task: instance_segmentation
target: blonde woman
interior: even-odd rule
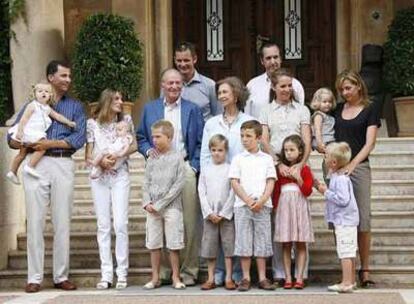
[[[113,224],[116,238],[115,247],[117,281],[116,289],[127,288],[128,256],[128,204],[130,188],[130,182],[127,161],[125,157],[137,150],[136,138],[134,138],[129,148],[123,155],[116,153],[104,155],[100,163],[103,173],[97,178],[90,177],[91,188],[97,220],[97,237],[101,262],[101,281],[96,285],[97,289],[107,289],[111,287],[113,280],[113,266],[111,248],[111,209],[113,216]],[[87,121],[87,133],[86,162],[91,165],[95,157],[118,139],[116,128],[120,121],[124,121],[128,124],[130,133],[134,132],[131,116],[122,114],[122,96],[120,92],[107,89],[101,93],[98,106],[92,118]],[[118,161],[123,160],[122,164],[115,166]]]
[[[368,97],[367,87],[359,74],[353,71],[345,70],[337,76],[336,84],[336,88],[340,96],[344,99],[343,103],[338,104],[334,114],[335,120],[335,138],[337,142],[347,142],[351,148],[352,154],[350,163],[345,166],[342,170],[351,178],[358,207],[360,219],[358,229],[358,244],[361,267],[359,272],[360,286],[366,288],[375,283],[369,279],[369,265],[370,243],[371,235],[370,231],[371,185],[371,171],[368,156],[375,146],[377,131],[380,126],[380,120],[378,111],[370,101]]]

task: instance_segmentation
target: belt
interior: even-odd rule
[[[63,151],[59,152],[53,151],[55,152],[50,151],[46,151],[45,156],[54,157],[62,158],[64,157],[68,157],[68,158],[72,156],[73,152],[69,151]]]

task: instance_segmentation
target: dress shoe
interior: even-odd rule
[[[211,290],[216,288],[216,285],[214,281],[213,282],[208,281],[204,282],[201,286],[201,290]]]
[[[76,285],[68,280],[66,280],[59,283],[55,283],[54,286],[55,288],[64,290],[68,291],[71,290],[75,290],[77,289]]]
[[[229,280],[231,281],[225,281],[225,282],[224,286],[226,290],[235,290],[237,287],[233,280]]]
[[[40,291],[40,284],[34,283],[28,283],[25,288],[25,292],[28,293],[35,293]]]

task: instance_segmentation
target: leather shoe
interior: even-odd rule
[[[25,288],[25,292],[28,293],[35,293],[40,291],[40,284],[34,283],[28,283]]]
[[[225,285],[224,285],[226,290],[235,290],[237,287],[233,280],[229,280],[231,281],[225,281]]]
[[[208,290],[215,289],[216,287],[216,285],[214,281],[213,282],[208,281],[204,282],[201,286],[201,289],[204,290]]]
[[[59,283],[55,283],[54,286],[55,288],[65,290],[67,291],[72,290],[76,290],[77,288],[77,286],[73,283],[68,280],[66,280]]]

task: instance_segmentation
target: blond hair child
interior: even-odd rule
[[[70,120],[53,110],[50,105],[52,105],[54,101],[52,87],[49,83],[37,83],[33,89],[33,100],[27,105],[19,122],[8,131],[12,139],[21,143],[19,154],[13,159],[10,170],[6,176],[8,180],[15,184],[21,184],[17,176],[17,172],[21,164],[28,154],[28,145],[35,143],[46,138],[46,132],[52,123],[51,118],[72,128],[76,128],[76,123]],[[45,150],[33,151],[31,158],[23,168],[24,172],[36,178],[40,177],[39,173],[35,170],[36,166],[46,152]]]
[[[344,142],[332,143],[327,146],[325,156],[325,162],[331,173],[329,188],[323,183],[319,183],[317,187],[319,192],[323,194],[326,200],[325,217],[327,223],[334,226],[338,258],[341,260],[342,275],[342,279],[341,283],[329,286],[327,290],[344,293],[352,293],[355,285],[355,262],[357,247],[357,228],[359,224],[359,213],[350,177],[340,171],[350,162],[351,156],[351,149],[348,144]]]
[[[311,108],[315,111],[311,117],[312,129],[312,147],[320,153],[324,153],[327,144],[335,140],[334,135],[334,127],[335,121],[334,117],[329,114],[336,106],[336,101],[335,97],[333,93],[330,89],[326,88],[319,88],[314,94],[311,103]]]

